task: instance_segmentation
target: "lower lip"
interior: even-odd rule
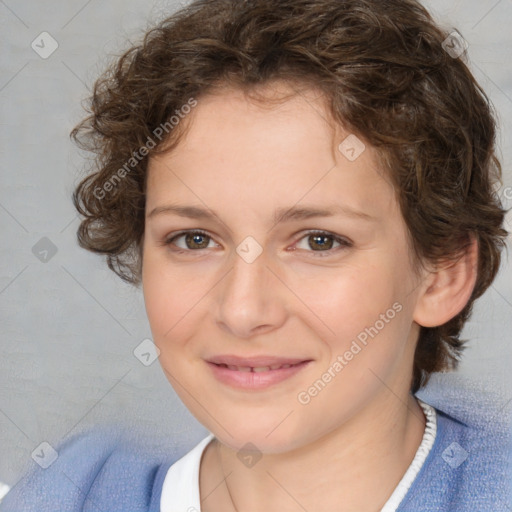
[[[308,365],[311,361],[305,361],[287,368],[283,368],[260,372],[246,372],[235,370],[230,370],[229,368],[208,362],[207,363],[210,367],[216,379],[223,383],[239,389],[254,390],[262,390],[282,382],[298,373]]]

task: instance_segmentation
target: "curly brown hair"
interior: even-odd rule
[[[80,246],[107,256],[109,268],[131,284],[140,284],[145,213],[145,187],[148,158],[157,153],[171,150],[186,131],[177,121],[188,106],[220,84],[233,85],[247,91],[276,79],[314,85],[326,95],[331,116],[377,149],[393,184],[408,229],[415,262],[449,262],[461,255],[473,235],[478,243],[478,277],[470,300],[460,313],[445,324],[434,328],[421,327],[415,356],[412,384],[413,393],[427,382],[431,373],[456,368],[465,342],[459,336],[476,300],[490,286],[498,271],[507,232],[503,227],[505,211],[494,187],[501,182],[501,167],[495,153],[495,121],[490,102],[463,60],[445,51],[448,40],[452,48],[456,42],[435,23],[426,9],[414,0],[196,0],[147,32],[141,43],[130,48],[96,81],[90,101],[89,116],[74,129],[71,136],[82,147],[96,154],[94,169],[77,186],[72,199],[83,219],[77,233]]]

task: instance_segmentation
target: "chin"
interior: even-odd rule
[[[224,432],[219,433],[217,437],[221,443],[233,450],[239,452],[250,452],[254,450],[256,453],[267,454],[277,454],[289,452],[302,446],[301,441],[288,434],[284,436],[271,436],[267,437],[267,434],[262,432],[249,431],[251,430],[234,435],[231,437]]]
[[[304,427],[297,424],[291,419],[293,412],[287,419],[285,415],[268,415],[263,419],[261,413],[255,417],[242,414],[238,417],[218,418],[219,423],[212,422],[211,417],[208,422],[203,422],[203,418],[198,418],[201,423],[214,434],[221,443],[235,451],[246,450],[248,444],[254,445],[258,451],[264,454],[276,454],[288,452],[304,445]],[[220,425],[225,426],[224,430]]]

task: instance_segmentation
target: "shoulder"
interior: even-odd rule
[[[55,460],[46,468],[34,463],[26,474],[8,493],[0,506],[0,512],[43,512],[59,510],[59,512],[122,512],[137,512],[159,510],[159,499],[164,478],[168,468],[178,458],[183,450],[178,447],[174,449],[159,450],[140,441],[115,432],[113,428],[104,428],[74,436],[54,448],[46,447],[47,453],[41,452],[41,459],[47,458],[48,462]]]
[[[442,375],[437,376],[430,387],[417,395],[420,399],[435,407],[437,415],[437,433],[435,443],[422,469],[399,510],[404,511],[414,511],[421,503],[421,511],[459,511],[474,510],[494,512],[509,511],[512,506],[512,425],[507,409],[507,400],[497,393],[492,395],[456,377]]]

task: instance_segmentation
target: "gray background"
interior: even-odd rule
[[[144,338],[151,338],[141,291],[125,284],[108,270],[102,259],[79,248],[74,237],[78,222],[70,199],[73,188],[80,176],[85,162],[68,138],[69,131],[82,116],[81,101],[110,56],[139,38],[147,27],[178,7],[178,2],[131,0],[48,1],[0,0],[1,71],[0,76],[0,231],[1,235],[0,254],[0,480],[13,485],[31,462],[31,452],[44,440],[55,446],[65,435],[122,418],[145,431],[158,432],[191,447],[206,433],[178,400],[156,362],[147,368],[134,357],[133,350]],[[458,28],[469,44],[469,58],[473,72],[493,100],[501,123],[500,143],[504,172],[504,187],[512,187],[511,157],[512,75],[510,71],[512,0],[462,0],[450,2],[435,0],[424,2],[444,26]],[[481,380],[491,390],[511,390],[512,270],[506,253],[499,278],[478,303],[464,333],[471,340],[459,374],[476,382]],[[51,56],[44,60],[30,46],[43,30],[50,33],[60,46]],[[32,249],[43,237],[49,238],[58,250],[46,263],[37,259]],[[509,214],[507,230],[512,230],[512,218]],[[512,207],[512,200],[505,198],[506,207]]]

